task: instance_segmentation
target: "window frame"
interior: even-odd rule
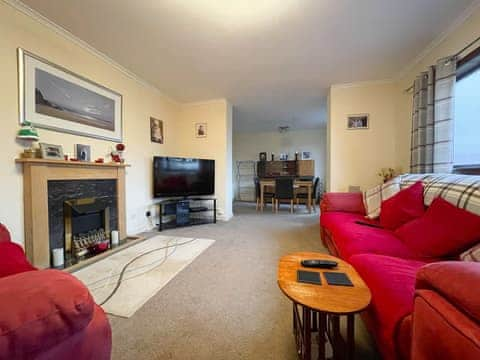
[[[457,71],[456,82],[460,81],[474,72],[480,69],[480,46],[462,58],[457,61]],[[475,164],[463,165],[453,165],[453,173],[459,174],[474,175],[480,175],[480,163]]]

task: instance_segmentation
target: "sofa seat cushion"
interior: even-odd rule
[[[363,215],[357,214],[338,212],[329,212],[321,214],[321,225],[331,232],[340,257],[348,261],[352,255],[365,253],[386,255],[404,258],[411,258],[413,259],[417,257],[416,253],[412,252],[400,239],[395,236],[393,232],[380,228],[357,224],[356,221],[367,222],[378,225],[378,222],[366,220]]]
[[[0,279],[0,308],[3,309],[0,319],[0,354],[5,354],[7,358],[35,358],[36,354],[52,347],[87,327],[93,317],[94,311],[94,302],[88,290],[79,280],[67,273],[55,270],[43,270],[17,274]]]
[[[0,278],[19,273],[27,271],[37,270],[27,261],[24,252],[21,246],[15,243],[8,241],[0,241]],[[1,228],[0,231],[1,234]]]
[[[411,260],[379,255],[367,254],[361,254],[350,257],[350,262],[358,272],[369,288],[372,294],[372,300],[368,310],[369,314],[373,321],[375,334],[382,354],[385,359],[394,359],[397,352],[395,340],[398,336],[397,332],[404,317],[409,315],[413,310],[416,273],[425,263],[422,261]]]

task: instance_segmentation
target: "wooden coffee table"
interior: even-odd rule
[[[284,256],[280,259],[278,269],[278,284],[281,290],[293,303],[293,327],[299,358],[311,360],[311,340],[312,332],[318,332],[319,338],[319,350],[318,359],[325,360],[325,346],[327,339],[331,343],[335,359],[344,358],[353,360],[355,343],[354,334],[354,315],[364,310],[369,304],[371,300],[371,292],[353,267],[343,260],[325,254],[309,252],[301,252]],[[321,285],[316,285],[297,282],[297,270],[316,271],[321,273],[328,271],[346,273],[354,287],[328,285],[325,276],[321,274]],[[338,267],[331,269],[304,268],[301,264],[302,259],[320,259],[338,261]],[[340,316],[347,316],[347,335],[345,340],[340,333]]]

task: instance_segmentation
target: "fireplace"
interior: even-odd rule
[[[65,201],[63,214],[64,218],[64,241],[65,259],[67,263],[82,259],[97,254],[106,250],[110,247],[110,208],[108,204],[108,198],[102,197],[93,197],[89,198],[75,199]]]
[[[50,253],[55,249],[64,249],[64,265],[68,267],[108,249],[110,245],[111,231],[118,229],[117,181],[112,179],[99,179],[95,180],[60,180],[48,181],[48,203],[49,237]],[[51,257],[50,266],[54,265]]]

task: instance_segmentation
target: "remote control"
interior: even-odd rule
[[[328,260],[312,259],[307,259],[301,261],[302,266],[306,267],[321,268],[333,268],[337,266],[339,264],[335,261]]]

